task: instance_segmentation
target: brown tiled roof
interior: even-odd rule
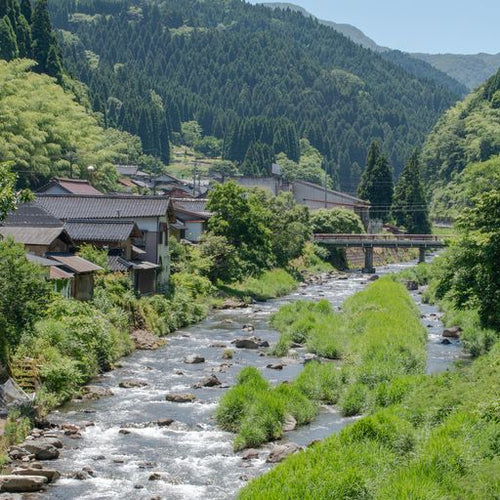
[[[91,272],[103,270],[101,267],[87,260],[75,255],[63,254],[65,255],[57,255],[51,254],[50,258],[61,263],[65,267],[78,274]]]
[[[42,193],[54,186],[58,186],[60,187],[69,194],[94,195],[102,195],[102,193],[91,185],[88,180],[82,179],[73,179],[69,178],[55,177],[47,184],[39,189],[38,192]]]
[[[132,221],[115,220],[115,221],[96,219],[80,219],[76,220],[68,220],[64,227],[74,241],[87,241],[110,242],[122,242],[127,240],[131,237],[141,237],[141,233],[136,224]]]
[[[113,195],[86,196],[66,195],[51,195],[42,193],[37,195],[36,203],[55,217],[62,220],[77,219],[132,219],[146,217],[156,217],[165,216],[169,208],[170,201],[169,197],[153,196]]]
[[[48,227],[4,226],[0,228],[0,235],[6,238],[6,237],[10,236],[17,242],[26,245],[50,245],[55,240],[60,237],[70,243],[70,238],[66,231],[61,227]]]

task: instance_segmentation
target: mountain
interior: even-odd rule
[[[364,165],[367,149],[373,138],[381,141],[397,174],[415,146],[421,144],[441,113],[456,101],[456,95],[434,82],[416,77],[356,44],[337,32],[298,13],[255,6],[239,0],[214,0],[207,2],[192,0],[149,1],[144,0],[53,0],[51,4],[53,24],[59,29],[65,65],[71,73],[89,86],[94,109],[104,115],[106,123],[140,136],[146,152],[158,155],[167,136],[174,140],[181,132],[181,123],[197,119],[205,135],[224,139],[225,158],[242,162],[249,153],[263,152],[263,146],[296,159],[299,138],[306,137],[327,159],[327,166],[333,178],[339,177],[342,188],[355,191],[360,165]],[[164,137],[158,142],[149,140],[153,137]]]
[[[428,77],[445,85],[464,96],[469,91],[475,88],[496,72],[500,65],[500,54],[474,54],[470,55],[454,54],[442,54],[408,53],[393,50],[379,45],[357,28],[349,24],[342,24],[318,19],[318,22],[331,27],[366,48],[382,54],[388,59],[402,66],[413,74],[416,70],[419,77],[428,72]],[[309,17],[315,17],[306,10],[292,3],[263,3],[270,8],[290,9]],[[422,61],[433,67],[435,71],[430,71],[428,66],[419,64],[415,60]],[[449,78],[444,80],[440,73],[446,74]]]
[[[483,53],[471,55],[449,54],[433,54],[415,53],[411,55],[416,58],[420,59],[432,65],[436,68],[446,73],[457,80],[462,83],[470,90],[474,89],[495,73],[500,67],[500,52],[496,54],[487,54]]]

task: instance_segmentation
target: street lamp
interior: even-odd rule
[[[93,165],[89,165],[87,168],[88,175],[89,177],[89,181],[91,185],[92,183],[93,175],[95,168]]]

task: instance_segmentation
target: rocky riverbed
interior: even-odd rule
[[[270,315],[284,303],[301,299],[327,299],[338,308],[347,297],[362,289],[372,276],[355,275],[325,275],[312,278],[293,294],[278,300],[214,312],[210,318],[170,336],[167,344],[155,350],[137,351],[122,361],[121,367],[105,375],[88,387],[82,397],[49,416],[50,428],[35,431],[19,448],[29,454],[17,457],[16,468],[29,471],[16,473],[37,478],[36,470],[53,470],[62,476],[54,483],[42,480],[45,498],[62,499],[99,499],[144,498],[193,499],[198,498],[223,499],[234,498],[246,481],[264,472],[288,455],[339,430],[355,419],[342,417],[334,408],[325,406],[312,424],[296,428],[293,422],[287,422],[286,438],[258,449],[235,453],[232,449],[232,435],[217,428],[213,417],[217,403],[224,390],[233,385],[237,374],[245,365],[257,366],[273,384],[297,377],[309,355],[297,346],[286,359],[268,356],[269,348],[279,336],[268,324]],[[437,309],[421,303],[419,291],[415,290],[413,294],[422,312],[422,320],[429,330],[428,373],[447,369],[461,354],[459,341],[453,338],[448,345],[442,344],[442,326]],[[47,467],[29,448],[29,441],[42,441],[56,449],[57,454]],[[392,265],[379,272],[397,271],[405,265]]]

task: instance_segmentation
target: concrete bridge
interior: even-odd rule
[[[421,235],[411,234],[313,234],[313,240],[314,242],[338,248],[345,248],[352,247],[363,248],[365,256],[365,264],[363,272],[368,273],[374,273],[375,269],[373,265],[373,250],[375,247],[388,248],[419,248],[419,262],[425,262],[425,250],[430,249],[441,248],[447,245],[442,236],[426,234]]]

